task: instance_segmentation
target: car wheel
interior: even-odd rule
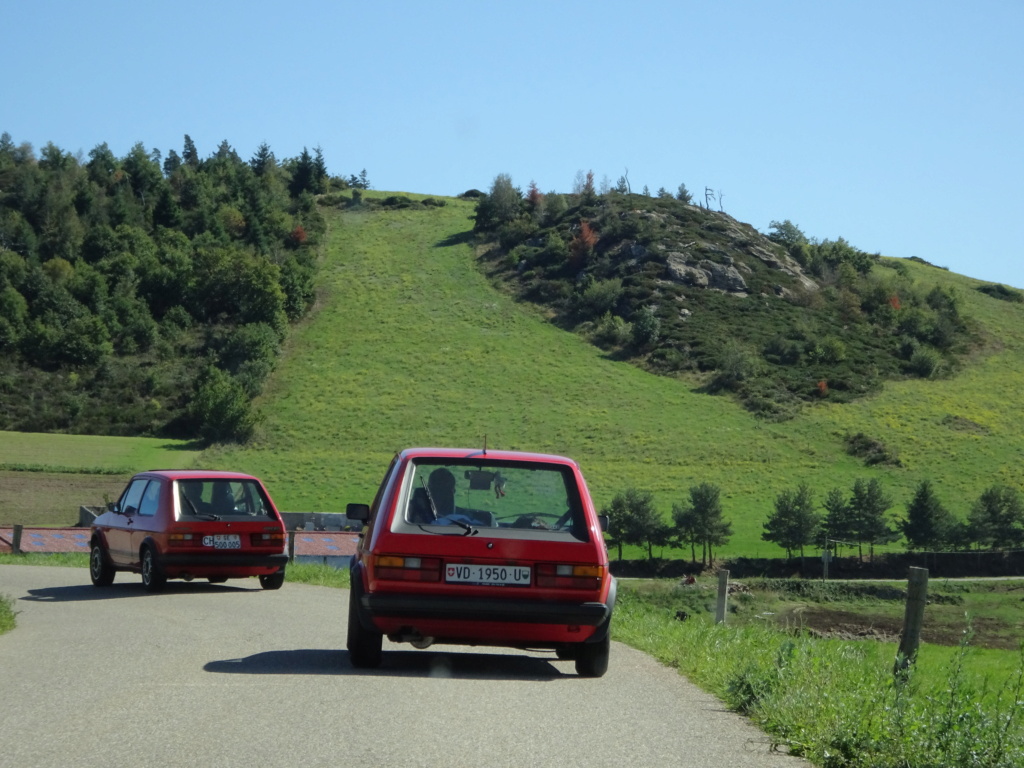
[[[90,574],[91,580],[94,586],[101,587],[110,585],[114,579],[116,571],[109,562],[109,560],[100,543],[96,542],[92,546],[90,554]]]
[[[357,590],[351,589],[349,596],[349,604],[347,638],[347,647],[352,665],[359,668],[374,668],[379,666],[382,660],[382,645],[383,637],[381,633],[369,631],[363,628],[360,621],[357,608],[358,596]]]
[[[285,569],[281,568],[280,570],[274,573],[265,575],[259,575],[259,580],[261,587],[265,590],[275,590],[280,588],[283,584],[285,580]]]
[[[142,563],[141,572],[143,585],[147,592],[157,592],[162,590],[166,584],[167,578],[159,564],[153,548],[148,546],[143,550],[141,559]]]
[[[606,636],[604,640],[597,643],[584,643],[578,647],[575,659],[575,668],[578,675],[582,677],[602,677],[606,672],[608,667],[610,650],[610,637]]]

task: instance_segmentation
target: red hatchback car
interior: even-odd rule
[[[283,583],[288,559],[286,526],[259,478],[239,473],[186,470],[153,470],[134,475],[118,501],[93,521],[90,548],[90,577],[95,586],[111,585],[117,571],[138,572],[147,591],[160,591],[168,579],[205,578],[215,584],[229,579],[257,576],[263,589],[278,589]]]
[[[608,668],[611,622],[617,584],[611,575],[602,528],[578,465],[571,459],[549,455],[505,451],[419,448],[406,450],[395,456],[371,505],[348,504],[347,517],[367,521],[352,563],[347,645],[354,666],[375,668],[382,660],[382,637],[423,649],[434,643],[553,649],[561,659],[574,659],[577,674],[599,678]]]

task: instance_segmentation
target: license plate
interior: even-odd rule
[[[516,566],[465,564],[447,564],[445,571],[446,582],[455,583],[466,583],[486,585],[517,586],[528,586],[531,582],[531,571],[530,567]]]
[[[216,534],[218,535],[206,536],[203,541],[204,546],[211,546],[216,549],[241,549],[241,543],[240,536],[236,534]]]

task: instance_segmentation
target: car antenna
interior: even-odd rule
[[[487,436],[485,433],[483,443],[483,455],[486,456],[487,454]]]

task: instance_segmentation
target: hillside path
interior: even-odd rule
[[[576,678],[570,662],[557,661],[552,653],[437,647],[424,651],[386,644],[384,665],[377,671],[353,670],[344,647],[347,590],[287,583],[278,591],[261,592],[253,579],[218,585],[172,581],[162,594],[145,594],[136,575],[119,574],[111,588],[93,588],[84,569],[1,565],[0,591],[14,598],[18,627],[0,638],[0,717],[4,741],[0,767],[37,768],[61,765],[146,768],[173,765],[258,766],[646,766],[694,768],[798,768],[807,762],[770,751],[768,737],[672,670],[626,646],[614,643],[608,675],[595,680]]]

